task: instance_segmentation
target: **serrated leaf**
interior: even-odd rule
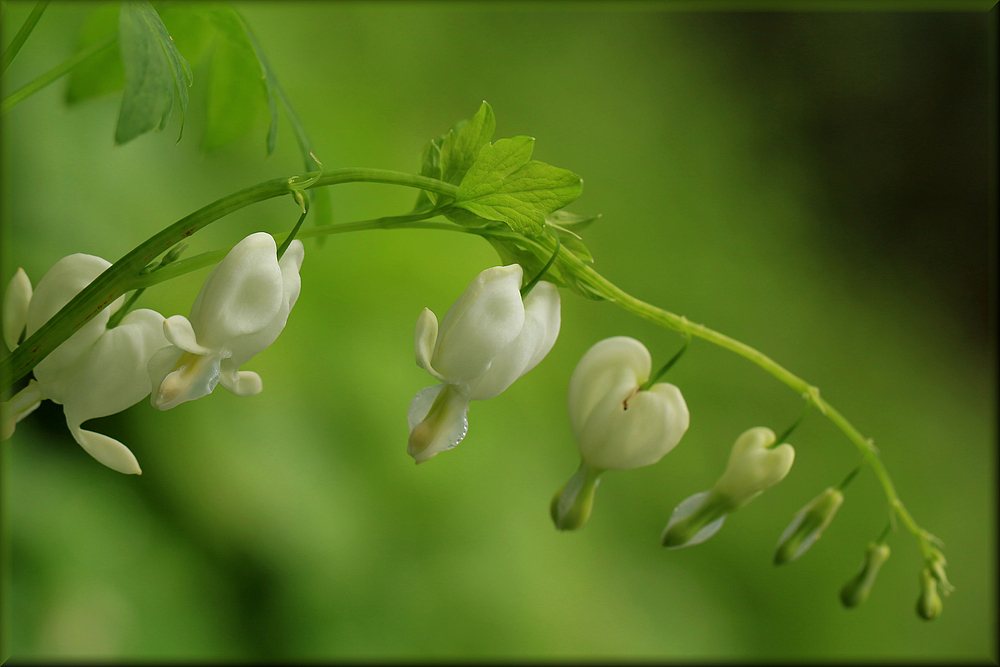
[[[122,90],[125,84],[125,73],[123,68],[119,49],[109,47],[76,66],[71,72],[65,94],[65,102],[71,105]],[[100,5],[86,17],[78,38],[78,50],[82,50],[118,34],[120,3],[113,2]]]
[[[486,144],[459,186],[455,206],[463,208],[481,217],[505,223],[513,230],[524,235],[533,236],[540,234],[544,228],[546,215],[569,204],[578,197],[582,189],[582,179],[574,173],[537,161],[529,161],[535,140],[529,137],[516,137],[511,139],[501,139],[493,144]]]
[[[157,127],[162,130],[168,122],[176,95],[180,103],[182,119],[181,134],[188,101],[188,88],[192,81],[192,74],[187,62],[179,53],[161,19],[146,0],[126,0],[122,4],[119,16],[119,39],[125,74],[125,87],[115,137],[116,144],[123,144]]]
[[[484,101],[472,119],[448,133],[442,142],[440,162],[441,180],[457,185],[461,183],[465,175],[476,161],[482,148],[492,139],[495,128],[495,118],[492,108]]]

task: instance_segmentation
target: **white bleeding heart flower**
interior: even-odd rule
[[[187,401],[198,399],[212,392],[219,382],[232,393],[242,396],[254,395],[262,391],[262,381],[258,374],[251,371],[240,371],[239,367],[273,343],[285,326],[288,316],[298,297],[301,285],[299,272],[304,256],[302,241],[293,240],[279,262],[274,239],[267,233],[259,232],[248,236],[238,243],[210,273],[193,303],[189,319],[177,314],[163,321],[162,329],[170,345],[153,356],[148,363],[149,379],[152,383],[151,404],[161,410],[167,410]]]
[[[758,427],[748,430],[739,436],[731,451],[726,469],[712,489],[689,497],[675,508],[661,538],[663,545],[669,548],[678,548],[698,544],[708,539],[720,529],[727,515],[743,507],[765,490],[782,480],[788,473],[794,461],[794,449],[787,442],[773,447],[777,437],[770,428]]]
[[[583,460],[589,467],[605,470],[624,470],[654,464],[678,444],[689,425],[689,412],[679,389],[671,383],[656,383],[646,391],[640,388],[650,379],[651,358],[646,346],[631,337],[619,336],[599,341],[585,353],[576,367],[569,383],[568,404],[571,427]]]
[[[485,400],[497,396],[539,363],[554,345],[560,326],[560,298],[556,285],[542,281],[522,300],[520,290],[523,274],[521,266],[514,264],[489,268],[479,274],[447,312],[439,325],[434,313],[425,308],[418,319],[415,332],[416,363],[442,383],[422,390],[412,399],[407,416],[409,427],[408,454],[420,463],[456,446],[468,432],[467,412],[471,400]]]
[[[124,295],[104,309],[35,366],[33,380],[4,407],[3,438],[13,434],[15,424],[37,408],[41,400],[48,399],[63,406],[68,427],[75,440],[91,455],[106,466],[126,474],[140,474],[141,470],[133,454],[124,444],[110,437],[80,428],[83,421],[120,412],[143,399],[149,392],[146,365],[154,353],[168,344],[162,333],[163,316],[153,310],[142,309],[131,312],[115,328],[107,329],[108,320],[123,305]],[[11,306],[10,312],[23,314],[14,316],[9,327],[5,318],[5,338],[15,343],[23,324],[29,337],[111,264],[101,258],[83,254],[75,254],[60,259],[43,277],[32,295],[26,276],[11,288],[17,292],[5,298],[5,317],[10,301],[23,302],[26,294],[29,301],[25,310],[21,305]]]
[[[689,412],[680,390],[673,384],[657,383],[646,389],[642,387],[649,381],[652,361],[647,348],[640,342],[630,337],[618,336],[599,341],[586,352],[577,365],[569,382],[568,405],[571,426],[582,460],[580,468],[553,498],[550,510],[555,526],[561,530],[574,530],[583,526],[589,517],[600,475],[607,470],[624,470],[654,464],[678,444],[689,425]]]

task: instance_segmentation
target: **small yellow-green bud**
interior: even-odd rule
[[[868,545],[864,562],[860,572],[842,588],[840,595],[842,604],[849,609],[862,603],[867,599],[879,570],[889,557],[890,551],[888,545],[873,542]]]
[[[713,491],[705,491],[691,496],[680,503],[674,510],[668,523],[661,536],[662,546],[672,549],[699,544],[707,540],[721,528],[726,515],[735,508],[733,501]]]
[[[843,492],[831,487],[827,489],[798,512],[779,539],[774,556],[774,565],[780,565],[796,559],[812,546],[831,522],[844,500]]]
[[[550,505],[550,515],[557,529],[563,531],[579,529],[586,524],[589,519],[593,505],[595,492],[600,481],[599,477],[604,471],[596,468],[592,468],[583,463],[578,470],[563,486],[554,496]]]
[[[941,614],[944,605],[938,592],[938,580],[931,567],[926,566],[922,568],[920,577],[921,585],[921,592],[917,600],[916,609],[919,616],[925,620],[933,620]]]

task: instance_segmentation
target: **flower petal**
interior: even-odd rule
[[[65,406],[68,421],[78,425],[90,419],[120,412],[141,400],[150,390],[146,367],[153,354],[168,345],[163,333],[163,316],[156,312],[146,309],[139,309],[128,314],[117,327],[107,331],[90,349],[74,372],[60,375],[47,382],[40,381],[41,388],[46,397]]]
[[[193,306],[189,318],[200,344],[208,348],[219,349],[237,337],[261,332],[273,320],[281,307],[283,294],[282,275],[276,256],[276,248],[273,238],[268,233],[260,232],[248,236],[238,243],[212,271],[201,288]]]
[[[95,256],[77,253],[63,258],[54,264],[36,286],[29,306],[26,323],[26,335],[30,336],[98,276],[111,265],[105,260]],[[121,306],[124,300],[122,296],[96,315],[85,325],[66,340],[35,366],[34,373],[37,379],[44,384],[70,371],[104,332],[109,319]]]
[[[416,361],[417,366],[425,370],[437,379],[445,381],[433,368],[431,360],[438,332],[438,322],[434,313],[428,308],[424,308],[418,319],[415,329],[415,339]]]
[[[95,432],[83,430],[77,425],[70,424],[70,430],[77,443],[94,458],[108,467],[125,474],[141,474],[141,470],[135,457],[129,449],[122,443],[108,436]]]
[[[10,281],[4,296],[2,308],[3,328],[3,337],[9,351],[17,347],[20,336],[26,325],[28,310],[32,295],[32,289],[30,281],[23,269],[19,268]]]
[[[441,384],[420,390],[411,402],[407,415],[410,431],[407,452],[419,464],[432,458],[441,452],[453,448],[463,440],[468,431],[467,413],[469,405],[469,397],[453,385]]]
[[[518,336],[496,356],[486,373],[470,383],[470,395],[472,400],[487,400],[498,395],[537,365],[550,351],[558,336],[560,325],[560,299],[557,287],[550,282],[539,282],[524,301],[525,317],[523,326]]]
[[[487,371],[495,357],[519,335],[524,323],[524,309],[519,290],[523,273],[518,264],[503,267],[492,267],[481,272],[448,310],[441,322],[431,365],[451,384],[464,384],[478,377]]]
[[[187,401],[195,400],[211,393],[221,379],[220,365],[223,358],[215,354],[200,355],[184,352],[175,346],[170,346],[153,355],[148,364],[148,376],[152,383],[151,403],[153,407],[165,411]]]
[[[258,394],[262,391],[262,381],[260,377],[257,373],[250,371],[238,371],[235,367],[230,359],[223,359],[220,366],[220,383],[229,391],[238,396],[250,396]]]
[[[588,350],[577,364],[569,383],[568,404],[571,426],[578,443],[585,438],[588,419],[598,406],[602,405],[601,414],[607,414],[616,409],[644,382],[648,379],[651,367],[651,358],[648,351],[642,343],[630,337],[618,336],[599,341]]]
[[[737,440],[732,449],[725,471],[714,487],[719,494],[729,497],[741,508],[764,490],[777,483],[787,475],[794,461],[794,449],[787,443],[768,449],[776,438],[772,430],[764,427],[757,427],[744,432]]]
[[[166,339],[170,344],[175,346],[186,352],[202,355],[207,354],[209,350],[198,343],[196,335],[190,321],[182,315],[174,315],[164,320],[163,325],[163,331]]]
[[[40,402],[44,399],[37,380],[32,379],[25,388],[13,396],[11,400],[0,404],[0,418],[3,422],[0,426],[0,440],[6,440],[14,434],[16,424],[40,406]]]
[[[299,273],[304,257],[304,249],[300,240],[294,240],[289,246],[279,263],[282,284],[281,301],[278,310],[264,328],[256,333],[235,338],[230,344],[232,364],[237,368],[274,343],[286,324],[291,310],[298,298],[301,288],[301,281]]]

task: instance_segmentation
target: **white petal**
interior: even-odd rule
[[[412,400],[407,416],[410,430],[407,452],[418,464],[428,460],[443,451],[453,448],[463,440],[468,431],[467,413],[469,405],[469,397],[453,385],[442,384],[422,389]]]
[[[110,263],[98,257],[84,254],[75,254],[60,259],[43,277],[35,288],[28,311],[26,335],[31,335],[108,267]],[[54,380],[57,376],[76,371],[82,358],[105,331],[108,320],[124,301],[123,295],[99,313],[36,365],[34,373],[39,381],[44,383]]]
[[[716,483],[715,489],[719,494],[731,498],[739,507],[745,505],[764,490],[777,483],[787,475],[794,461],[794,450],[791,445],[785,443],[771,449],[766,448],[775,442],[776,437],[771,429],[759,427],[744,432],[737,440],[733,447],[725,472]]]
[[[424,308],[419,316],[415,329],[415,340],[416,362],[417,366],[425,370],[438,379],[443,381],[442,377],[434,370],[431,360],[438,333],[438,322],[436,317],[430,309]]]
[[[470,383],[470,395],[473,400],[486,400],[497,396],[538,364],[552,348],[558,336],[560,325],[560,297],[556,286],[548,282],[539,282],[524,301],[525,318],[523,327],[517,338],[499,353],[485,374]]]
[[[8,350],[13,350],[17,347],[20,336],[26,325],[29,304],[32,296],[32,289],[30,281],[23,269],[19,268],[10,281],[4,296],[2,309],[3,325],[3,334]]]
[[[667,533],[674,524],[694,514],[710,495],[712,491],[705,491],[693,495],[681,502],[673,511],[663,534]],[[666,548],[671,550],[699,544],[704,542],[714,535],[723,525],[726,515],[724,515],[718,519],[706,525],[689,540],[682,544]]]
[[[168,410],[182,403],[200,398],[212,392],[221,379],[220,365],[223,359],[217,355],[195,355],[181,350],[173,345],[156,353],[150,360],[148,366],[148,377],[152,382],[151,405],[160,410]]]
[[[14,434],[16,424],[40,406],[40,402],[44,399],[38,381],[31,379],[26,387],[12,397],[10,401],[0,404],[0,419],[2,423],[0,427],[0,440],[6,440]]]
[[[220,383],[229,391],[238,396],[250,396],[258,394],[262,391],[262,381],[260,377],[257,373],[250,371],[237,371],[229,358],[221,361],[220,369],[221,373],[220,378]]]
[[[57,377],[50,382],[40,382],[42,390],[47,397],[64,405],[68,421],[78,425],[89,419],[117,413],[140,401],[150,390],[146,367],[154,353],[167,346],[162,327],[163,316],[153,310],[141,309],[129,313],[118,326],[106,332],[92,347],[74,373]]]
[[[189,315],[199,344],[212,349],[220,349],[236,337],[258,333],[270,324],[277,314],[282,304],[282,273],[276,257],[276,248],[273,238],[268,234],[261,232],[250,235],[237,244],[213,270],[203,285]]]
[[[163,325],[163,331],[166,339],[170,344],[175,346],[186,352],[203,355],[209,353],[208,349],[198,343],[196,335],[190,321],[182,315],[174,315],[164,320]]]
[[[141,470],[135,457],[129,449],[120,442],[108,436],[94,432],[83,430],[77,425],[70,424],[70,430],[74,438],[90,455],[103,464],[119,472],[126,474],[141,474]]]
[[[587,351],[578,363],[570,379],[568,395],[568,404],[571,426],[578,441],[583,437],[587,420],[598,405],[603,403],[602,413],[610,413],[617,405],[621,405],[650,375],[651,359],[648,351],[642,343],[630,337],[618,336],[599,341]]]
[[[486,269],[475,278],[442,319],[432,360],[432,367],[452,384],[466,384],[486,372],[497,355],[518,336],[524,324],[524,309],[519,291],[523,272],[519,265]]]
[[[301,281],[299,272],[304,256],[304,251],[301,241],[294,240],[286,251],[279,263],[282,284],[281,301],[278,311],[267,325],[257,333],[236,338],[229,344],[232,362],[237,368],[274,343],[286,325],[290,312],[297,300],[301,289]]]
[[[607,469],[623,470],[654,464],[677,445],[689,426],[689,412],[678,387],[665,383],[659,383],[647,391],[640,391],[629,398],[627,410],[619,394],[612,394],[596,406],[581,429],[578,444],[582,456],[590,465]]]

